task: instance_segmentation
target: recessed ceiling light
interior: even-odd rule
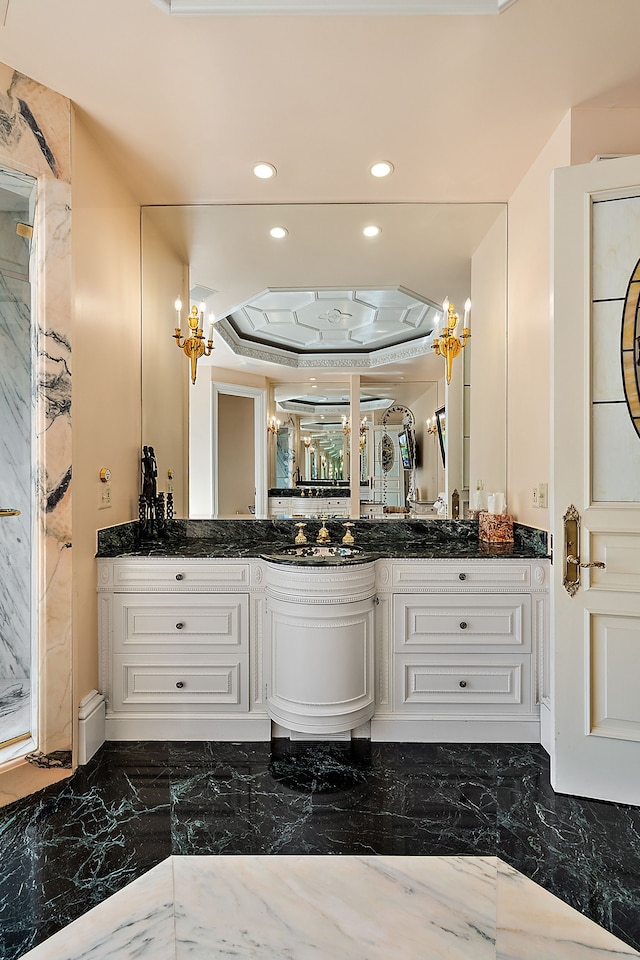
[[[275,226],[270,229],[270,233],[271,237],[278,239],[282,239],[288,235],[288,230],[281,226]]]
[[[272,164],[265,162],[257,162],[252,169],[255,176],[261,179],[269,179],[275,176],[277,172],[276,168]]]
[[[317,378],[315,377],[309,377],[310,381],[316,381]]]
[[[388,176],[394,171],[394,167],[392,163],[388,161],[380,161],[373,164],[370,168],[371,174],[375,177],[382,178]]]
[[[380,227],[376,225],[367,225],[363,230],[364,236],[369,238],[374,237],[379,235],[381,231]]]

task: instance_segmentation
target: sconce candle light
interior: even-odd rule
[[[191,363],[191,376],[192,384],[195,384],[198,359],[203,356],[210,356],[213,349],[213,335],[214,315],[210,315],[209,335],[205,346],[203,331],[205,303],[200,304],[200,312],[196,304],[192,306],[188,321],[190,331],[189,336],[183,337],[181,331],[181,316],[182,304],[179,298],[174,302],[177,316],[177,323],[173,336],[178,347],[181,348]]]
[[[278,435],[281,423],[275,416],[268,417],[267,426],[267,430],[268,434]]]
[[[455,313],[454,306],[447,298],[443,304],[443,314],[445,321],[445,326],[440,336],[437,331],[433,344],[434,351],[445,359],[447,385],[451,380],[453,359],[459,355],[471,336],[469,328],[471,303],[470,299],[466,299],[462,334],[460,339],[454,334],[460,317]]]

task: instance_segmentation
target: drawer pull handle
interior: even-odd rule
[[[182,630],[184,627],[184,623],[180,622],[176,623],[176,629],[178,630]]]
[[[467,573],[459,573],[459,580],[463,581],[466,580],[467,575],[465,574]]]
[[[468,625],[466,621],[461,621],[459,625],[461,630],[466,630]]]
[[[467,685],[467,681],[465,680],[461,680],[459,681],[459,685],[461,688],[465,688]]]
[[[184,687],[184,682],[182,681],[177,681],[176,684],[176,688],[181,689]]]
[[[178,573],[177,575],[176,573],[175,579],[178,581],[182,581],[184,578],[184,574],[182,573]]]

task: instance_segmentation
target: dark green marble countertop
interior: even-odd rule
[[[140,538],[140,526],[136,521],[99,531],[97,557],[146,557],[222,559],[258,559],[264,554],[274,553],[283,548],[293,546],[297,530],[293,520],[228,520],[200,521],[174,520],[169,522],[163,536]],[[526,559],[549,558],[551,554],[547,532],[514,524],[514,542],[509,544],[487,543],[479,540],[476,521],[416,520],[399,519],[378,521],[358,520],[353,522],[352,530],[356,547],[374,554],[375,558],[404,559]],[[345,533],[344,520],[328,520],[327,524],[332,544],[340,544]],[[309,544],[314,544],[321,521],[309,520],[305,529]]]

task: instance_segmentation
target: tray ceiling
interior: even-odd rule
[[[382,288],[334,289],[265,289],[216,324],[217,330],[234,353],[244,356],[274,360],[293,366],[316,365],[321,354],[324,365],[338,367],[347,365],[372,366],[392,361],[396,355],[405,357],[408,348],[415,356],[430,353],[435,324],[442,316],[440,306],[400,286]]]

